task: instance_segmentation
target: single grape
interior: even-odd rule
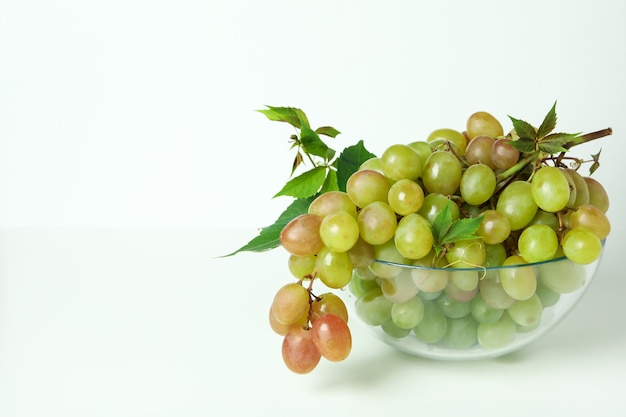
[[[444,337],[447,331],[447,321],[446,317],[436,306],[433,301],[423,301],[424,313],[422,319],[413,329],[414,333],[420,341],[427,343],[436,343]]]
[[[462,303],[468,302],[472,300],[476,296],[478,292],[478,286],[468,290],[463,290],[457,287],[451,278],[443,292],[455,301]],[[456,273],[457,272],[452,272],[451,277]]]
[[[310,306],[310,317],[312,322],[327,314],[332,314],[341,318],[344,322],[348,323],[348,311],[346,305],[340,297],[331,292],[327,292],[314,299]]]
[[[432,153],[426,162],[422,175],[422,181],[426,190],[430,193],[437,193],[445,195],[453,195],[457,190],[460,183],[462,172],[462,168],[458,159],[453,153],[445,151],[437,151]]]
[[[577,227],[569,230],[564,236],[561,243],[565,256],[574,262],[580,264],[588,264],[593,262],[600,257],[602,250],[602,244],[599,238],[592,232],[585,228]]]
[[[493,163],[496,168],[502,170],[506,170],[512,167],[518,162],[520,153],[514,146],[510,144],[510,139],[496,139],[491,150],[491,158]]]
[[[319,233],[324,245],[334,252],[346,252],[354,246],[359,238],[360,233],[358,223],[356,218],[347,212],[343,211],[339,211],[328,214],[324,217],[320,225]]]
[[[483,164],[494,170],[496,169],[491,158],[491,152],[495,139],[489,136],[482,135],[474,138],[467,145],[465,156],[466,160],[470,165],[479,164]]]
[[[414,261],[413,265],[425,267],[427,268],[415,268],[411,269],[411,276],[413,281],[419,290],[430,293],[434,293],[445,289],[450,278],[450,271],[447,269],[431,269],[432,265],[429,257],[428,256],[418,260]]]
[[[357,217],[356,205],[352,201],[346,192],[338,191],[328,191],[321,194],[312,201],[308,209],[308,213],[317,215],[322,218],[329,214],[340,211],[348,213],[355,218]]]
[[[611,228],[610,222],[606,214],[599,208],[591,204],[583,204],[576,209],[571,215],[569,220],[571,228],[582,228],[592,231],[600,240],[604,239],[609,235]]]
[[[538,207],[533,197],[531,189],[531,184],[525,181],[514,181],[503,189],[496,204],[496,210],[509,218],[510,224],[513,231],[519,230],[526,226],[534,217],[538,209]]]
[[[474,205],[479,205],[487,201],[494,193],[496,186],[496,177],[494,171],[486,165],[480,164],[470,165],[463,173],[460,182],[460,190],[462,198],[469,204]]]
[[[355,205],[362,208],[373,202],[379,201],[386,203],[390,185],[389,181],[384,175],[377,171],[371,170],[360,170],[351,175],[348,179],[346,185],[346,192]]]
[[[281,230],[279,238],[282,246],[291,254],[302,256],[315,255],[324,246],[319,231],[322,220],[322,218],[313,214],[302,214],[289,221]]]
[[[508,268],[502,268],[498,270],[500,281],[503,288],[508,295],[517,301],[529,299],[535,292],[537,284],[536,274],[533,268],[529,266],[521,266],[528,263],[520,255],[512,255],[504,261],[503,266],[511,266]]]
[[[568,259],[546,263],[539,266],[538,271],[542,284],[559,294],[565,294],[574,292],[583,287],[586,279],[585,269],[583,265],[577,264]],[[540,292],[538,287],[537,292]]]
[[[380,288],[375,288],[356,300],[355,305],[356,314],[367,324],[373,326],[377,326],[391,319],[391,308],[393,303],[384,296]]]
[[[547,225],[556,231],[560,226],[558,216],[554,213],[547,212],[543,210],[539,209],[536,213],[532,220],[528,224],[528,226],[539,224],[543,224]]]
[[[388,195],[388,202],[391,208],[399,215],[404,216],[412,213],[416,213],[422,206],[424,201],[424,192],[420,185],[414,181],[409,179],[402,179],[391,185]]]
[[[476,233],[483,238],[484,243],[490,245],[494,245],[502,242],[510,236],[511,230],[511,224],[509,218],[504,214],[492,209],[488,209],[480,213],[483,217]]]
[[[536,171],[533,176],[531,182],[531,189],[533,197],[538,207],[547,212],[558,212],[566,207],[570,198],[570,186],[564,173],[558,168],[550,166],[543,166]]]
[[[367,268],[355,268],[353,271],[353,275],[348,285],[348,289],[352,295],[358,298],[361,297],[370,291],[374,289],[378,289],[379,285],[375,279],[363,278],[364,271],[366,271],[373,275]]]
[[[589,203],[597,207],[601,210],[606,213],[609,208],[609,199],[608,194],[602,184],[593,178],[589,177],[583,177],[587,185],[589,194]]]
[[[423,301],[418,297],[413,297],[406,301],[398,303],[394,303],[391,309],[391,317],[394,324],[401,328],[409,330],[418,325],[424,315],[424,308]]]
[[[477,336],[478,322],[475,321],[471,315],[467,315],[459,318],[452,318],[448,317],[447,322],[447,330],[446,334],[442,340],[446,346],[457,349],[466,349],[471,347],[477,343]]]
[[[523,230],[518,239],[518,247],[520,255],[529,263],[539,262],[552,259],[556,253],[559,246],[558,239],[556,233],[549,225],[537,224],[528,227]]]
[[[404,264],[410,262],[398,251],[392,238],[390,240],[380,245],[374,246],[375,259],[379,261],[386,261],[384,262],[374,262],[368,267],[378,278],[388,279],[394,277],[403,271],[402,267],[385,263],[388,262],[399,264]]]
[[[512,320],[508,314],[502,314],[498,320],[494,322],[484,322],[479,324],[477,330],[477,339],[481,347],[488,349],[494,349],[506,346],[512,342],[515,336],[517,329],[516,323]]]
[[[395,303],[402,303],[416,296],[419,290],[411,278],[410,271],[405,268],[400,273],[393,277],[381,280],[380,287],[385,297]]]
[[[358,217],[358,222],[360,233],[360,237],[366,242],[373,245],[380,245],[392,239],[396,231],[397,225],[397,220],[396,215],[392,208],[386,203],[378,201],[369,204],[360,211]]]
[[[432,152],[432,147],[428,142],[424,141],[416,141],[408,144],[409,148],[410,147],[419,155],[421,163],[422,169],[427,159]]]
[[[310,296],[308,290],[298,283],[288,283],[280,288],[275,295],[271,307],[271,313],[276,320],[280,323],[288,325],[296,322],[308,313]]]
[[[360,165],[358,170],[360,171],[365,170],[371,170],[379,172],[379,173],[384,175],[382,167],[382,159],[379,157],[374,157],[367,160]]]
[[[540,279],[538,279],[537,284],[536,294],[539,298],[543,307],[545,308],[550,307],[554,305],[559,301],[560,297],[560,293],[554,290],[547,285],[544,281],[542,272],[539,272]]]
[[[396,144],[388,147],[383,153],[381,159],[383,171],[386,177],[394,181],[405,179],[416,180],[422,175],[422,163],[420,157],[412,148],[407,145],[401,144]]]
[[[397,249],[403,256],[409,259],[419,259],[427,255],[432,249],[434,242],[431,227],[427,220],[418,214],[413,213],[404,217],[398,222],[395,234],[394,241]]]
[[[579,205],[589,204],[589,192],[587,184],[584,179],[582,175],[575,170],[567,168],[566,169],[562,169],[562,171],[571,181],[574,185],[574,189],[571,193],[574,197],[573,201],[570,200],[571,204],[566,207],[575,208],[581,206]]]
[[[349,355],[352,345],[352,340],[351,333],[345,321],[333,314],[326,314],[313,322],[311,330],[313,343],[317,348],[321,355],[328,360],[334,362],[342,361]]]
[[[422,217],[426,218],[431,225],[433,224],[437,214],[443,210],[446,205],[448,205],[451,213],[452,220],[460,219],[460,209],[456,203],[451,203],[451,200],[443,194],[435,193],[430,193],[425,196],[422,206],[418,212]]]
[[[460,132],[453,129],[446,128],[442,128],[434,131],[429,134],[426,141],[432,145],[435,145],[439,143],[447,143],[451,144],[452,148],[456,154],[464,157],[467,145],[467,140],[464,135]]]
[[[299,279],[305,279],[310,278],[314,270],[316,261],[316,256],[314,255],[301,256],[295,255],[290,255],[288,259],[288,268],[291,273],[295,278]]]
[[[272,312],[271,307],[269,310],[269,323],[271,328],[275,333],[279,335],[284,336],[290,331],[292,327],[306,327],[308,324],[308,311],[302,315],[302,317],[296,320],[296,322],[289,324],[284,324],[277,321]]]
[[[366,267],[370,265],[373,261],[375,256],[374,253],[374,246],[364,241],[363,239],[359,238],[352,248],[348,250],[348,254],[352,263],[355,268]]]
[[[284,336],[282,347],[282,354],[283,360],[286,365],[293,373],[304,374],[311,372],[317,365],[321,358],[320,352],[313,342],[312,332],[302,327],[294,327]]]
[[[465,268],[483,266],[486,258],[486,251],[484,242],[480,239],[468,239],[456,242],[453,246],[449,248],[445,256],[449,264],[454,267]]]
[[[450,282],[458,289],[465,292],[472,291],[476,289],[478,285],[479,279],[479,271],[472,269],[464,269],[454,270],[454,268],[451,272],[451,277]]]
[[[439,308],[446,317],[454,318],[458,318],[463,317],[469,314],[471,305],[469,301],[464,302],[456,301],[446,293],[442,293],[435,301],[436,306]]]
[[[381,329],[388,335],[396,339],[400,339],[406,337],[411,333],[411,329],[405,329],[398,326],[391,319],[381,324]]]
[[[485,244],[486,254],[486,258],[484,266],[488,268],[501,266],[504,261],[507,257],[506,247],[501,243],[497,244]]]
[[[335,252],[324,246],[324,248],[318,252],[316,263],[316,271],[320,279],[327,287],[335,289],[342,288],[348,284],[352,276],[353,266],[347,253],[343,252]]]
[[[531,297],[525,300],[519,300],[507,310],[512,320],[522,326],[535,326],[541,319],[543,307],[539,298],[535,293]]]
[[[481,135],[489,136],[495,138],[503,136],[503,128],[499,121],[494,116],[487,112],[483,111],[479,111],[470,115],[466,123],[467,134],[470,141],[470,143],[477,137]]]
[[[501,282],[498,279],[486,277],[479,282],[479,294],[487,306],[496,309],[507,309],[517,301],[507,293],[504,289]]]
[[[476,321],[480,323],[493,323],[499,320],[502,316],[505,310],[503,309],[496,309],[491,307],[486,304],[482,297],[476,297],[470,301],[470,312]]]

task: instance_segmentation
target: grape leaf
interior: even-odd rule
[[[535,142],[533,139],[527,138],[520,138],[520,139],[509,141],[510,144],[520,152],[527,153],[527,152],[531,152],[535,150]]]
[[[358,170],[361,165],[367,160],[368,160],[377,156],[367,150],[364,145],[363,140],[361,140],[356,144],[345,148],[337,159],[334,164],[337,169],[337,181],[339,190],[344,191],[346,190],[346,184],[349,177]]]
[[[511,120],[516,133],[521,140],[525,138],[530,139],[534,141],[537,137],[537,133],[534,127],[527,122],[513,117],[509,116],[510,120]]]
[[[304,149],[307,153],[325,158],[329,155],[329,147],[322,141],[317,133],[307,126],[302,126],[300,133],[300,140]]]
[[[317,193],[325,181],[326,175],[326,166],[317,166],[289,180],[285,185],[274,197],[283,196],[289,196],[297,198],[307,198]]]
[[[320,191],[322,193],[324,193],[330,191],[337,191],[339,190],[337,180],[337,174],[335,170],[331,169],[328,172],[328,173]]]
[[[336,129],[332,127],[328,126],[324,126],[316,129],[315,132],[318,134],[320,134],[334,138],[339,134],[341,133]]]
[[[432,228],[432,232],[435,244],[440,244],[450,228],[453,221],[451,212],[450,207],[451,202],[449,200],[445,207],[440,211],[436,215],[433,221]]]
[[[601,152],[601,149],[600,149],[597,154],[593,154],[591,155],[593,162],[589,169],[589,175],[592,175],[600,166],[600,162],[599,160]]]
[[[568,151],[567,150],[567,149],[557,142],[547,141],[543,141],[538,144],[538,146],[539,150],[546,153],[550,154],[554,154],[564,152]]]
[[[445,245],[446,244],[452,243],[463,240],[474,239],[479,237],[476,233],[482,221],[483,216],[458,219],[451,224],[441,243]]]
[[[297,128],[301,128],[303,126],[309,126],[308,118],[304,112],[300,109],[292,107],[285,107],[265,106],[268,108],[259,110],[258,111],[266,116],[269,120],[286,122]]]
[[[228,257],[244,251],[255,252],[261,252],[270,250],[280,246],[280,233],[285,225],[294,218],[299,215],[307,213],[309,205],[313,201],[313,197],[310,198],[294,200],[283,212],[275,222],[271,225],[261,229],[258,235],[251,240],[245,245],[233,252],[221,257]]]
[[[553,131],[556,126],[557,119],[556,112],[556,100],[551,109],[545,117],[538,129],[536,135],[539,139],[543,138]]]

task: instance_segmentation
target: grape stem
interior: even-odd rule
[[[612,135],[612,128],[608,128],[604,129],[598,131],[592,132],[579,136],[573,140],[567,143],[562,147],[569,149],[574,146],[607,136]]]

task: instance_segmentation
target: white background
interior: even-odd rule
[[[622,296],[626,289],[618,261],[623,247],[626,108],[626,3],[615,1],[340,1],[49,1],[0,1],[0,366],[0,416],[115,416],[286,415],[345,415],[350,412],[510,415],[624,415],[625,329]],[[361,139],[378,155],[390,144],[421,139],[440,126],[462,130],[467,116],[477,110],[490,111],[508,128],[507,114],[538,124],[556,99],[559,130],[588,132],[611,126],[615,135],[579,149],[582,158],[602,149],[602,166],[595,176],[611,194],[612,236],[596,283],[576,310],[556,331],[519,354],[498,360],[466,363],[441,363],[406,357],[372,340],[355,326],[353,355],[343,364],[323,364],[311,376],[293,376],[281,365],[278,340],[266,325],[266,308],[275,290],[287,280],[284,253],[248,254],[217,260],[255,235],[255,228],[270,224],[290,200],[272,198],[289,175],[288,126],[268,121],[256,110],[268,105],[301,107],[315,126],[330,124],[343,132],[331,143],[339,150]]]

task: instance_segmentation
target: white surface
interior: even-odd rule
[[[575,310],[551,333],[524,350],[499,359],[467,362],[439,362],[404,355],[373,339],[353,322],[353,353],[342,363],[321,362],[313,373],[303,376],[292,374],[281,364],[280,337],[272,333],[267,322],[267,310],[276,289],[288,280],[285,254],[281,249],[263,254],[243,254],[230,258],[214,258],[238,246],[253,234],[245,230],[190,229],[1,229],[0,234],[0,415],[4,417],[231,416],[318,416],[321,408],[327,416],[366,415],[397,415],[411,412],[432,415],[520,416],[537,415],[589,416],[623,416],[626,405],[623,389],[626,379],[626,328],[623,298],[626,288],[619,260],[624,243],[623,230],[611,239],[595,282]]]
[[[423,139],[439,126],[462,129],[468,115],[477,110],[489,110],[508,127],[507,114],[538,124],[556,99],[560,130],[588,132],[612,126],[616,136],[579,153],[585,158],[603,148],[602,163],[608,169],[597,174],[610,190],[616,206],[625,209],[623,188],[626,121],[626,53],[626,2],[612,0],[432,1],[323,0],[312,2],[285,0],[106,0],[7,0],[0,3],[0,226],[223,227],[225,220],[236,214],[238,227],[254,228],[268,225],[287,203],[284,199],[269,200],[285,183],[293,154],[288,154],[289,127],[270,122],[254,110],[270,105],[302,107],[315,126],[330,124],[343,132],[333,143],[339,150],[362,139],[379,156],[389,144]],[[621,216],[613,220],[626,228]],[[226,195],[229,203],[216,203]]]

